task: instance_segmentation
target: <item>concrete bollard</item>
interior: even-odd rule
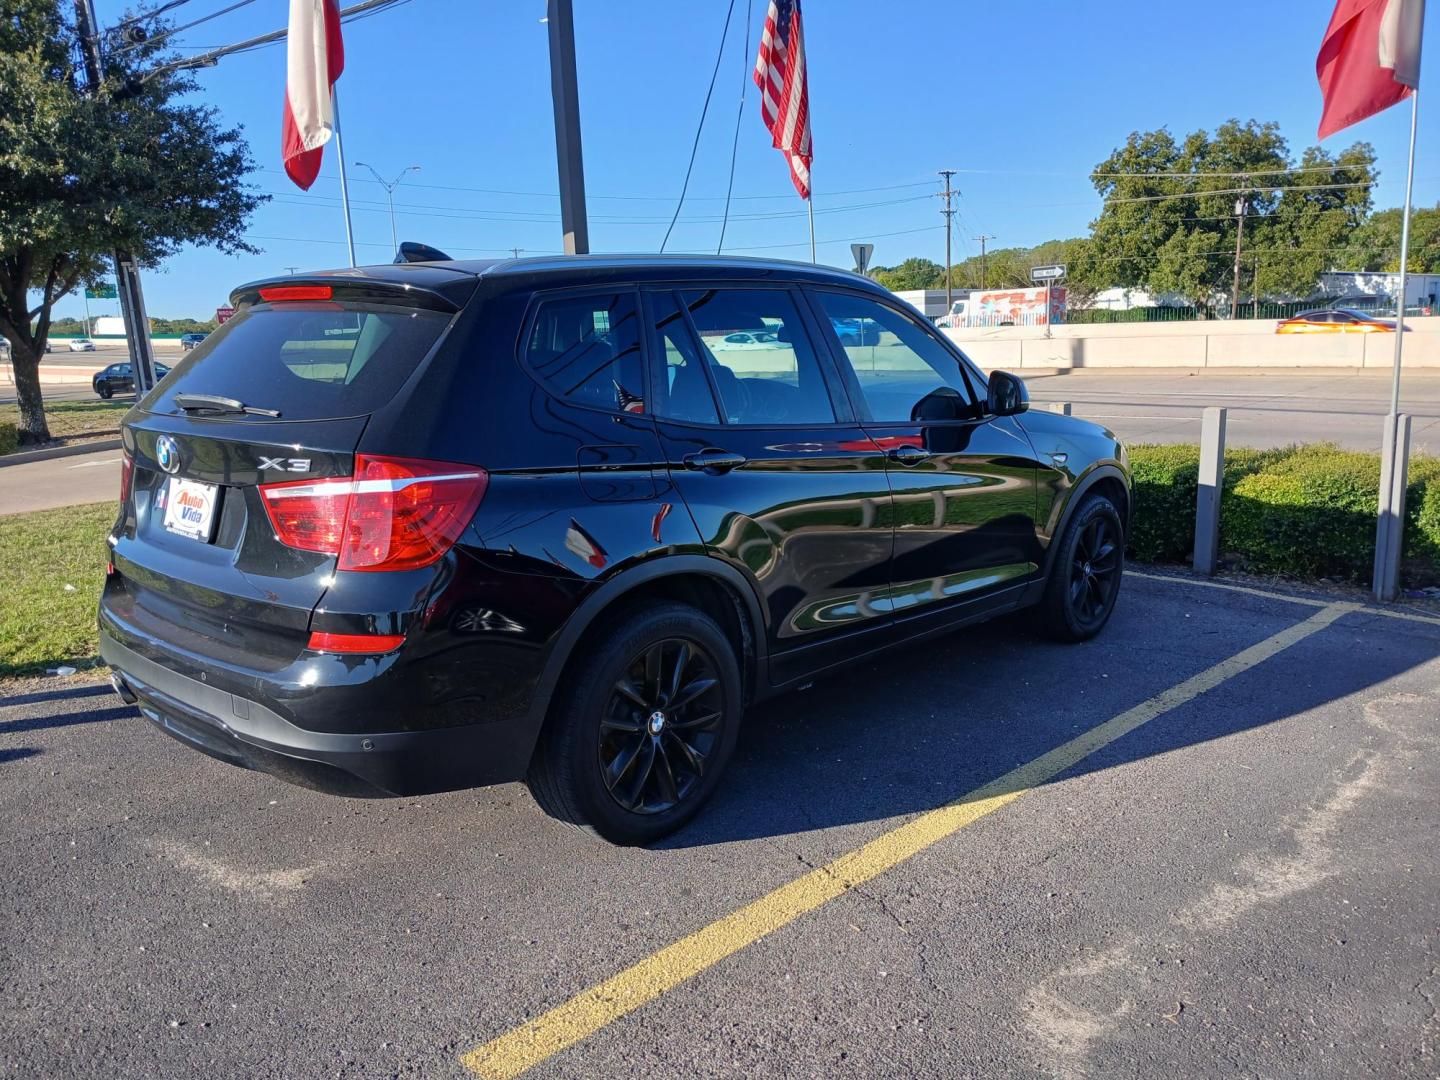
[[[1193,570],[1207,575],[1215,573],[1218,559],[1219,525],[1221,496],[1223,490],[1225,435],[1227,409],[1208,406],[1203,410],[1193,558]]]
[[[1378,601],[1387,602],[1397,598],[1399,590],[1399,573],[1402,556],[1411,425],[1411,417],[1405,413],[1394,417],[1386,416],[1384,426],[1376,535],[1376,548],[1372,573],[1373,594]]]
[[[1054,413],[1064,415],[1072,415],[1072,404],[1068,402],[1052,402],[1047,406],[1048,410]]]

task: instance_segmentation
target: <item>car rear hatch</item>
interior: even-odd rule
[[[302,279],[239,291],[236,316],[200,344],[127,417],[122,429],[126,455],[122,518],[112,539],[114,573],[106,587],[104,609],[146,638],[247,671],[279,671],[308,646],[311,615],[336,577],[337,547],[349,504],[314,494],[354,487],[358,444],[371,414],[394,399],[440,346],[462,301],[439,292],[383,283]]]

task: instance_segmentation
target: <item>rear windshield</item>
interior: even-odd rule
[[[449,315],[415,309],[352,304],[317,303],[276,306],[259,305],[241,312],[193,349],[140,404],[151,413],[181,414],[171,398],[177,393],[214,395],[238,400],[249,406],[279,411],[283,420],[308,420],[368,414],[385,405],[431,349],[449,321]]]

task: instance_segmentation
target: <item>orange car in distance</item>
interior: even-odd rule
[[[1374,333],[1395,332],[1395,321],[1378,319],[1361,311],[1343,308],[1328,308],[1302,312],[1291,318],[1282,320],[1277,324],[1276,333],[1283,334],[1310,333]]]

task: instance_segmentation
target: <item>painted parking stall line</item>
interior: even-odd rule
[[[1258,665],[1364,606],[1354,602],[1326,603],[1307,618],[1185,680],[947,804],[918,816],[649,956],[539,1016],[462,1055],[460,1061],[472,1074],[492,1080],[510,1080],[578,1043],[736,953],[1014,801],[1122,737]]]

